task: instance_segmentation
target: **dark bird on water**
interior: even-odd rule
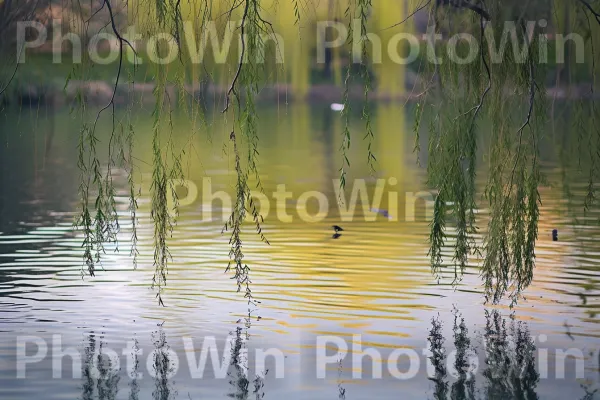
[[[333,239],[338,239],[341,235],[341,233],[340,232],[344,230],[339,226],[337,225],[333,225],[332,228],[333,228],[335,232],[332,236]]]
[[[552,240],[554,241],[558,241],[558,231],[557,229],[553,229],[552,234]]]

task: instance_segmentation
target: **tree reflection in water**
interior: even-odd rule
[[[175,398],[177,394],[170,379],[175,371],[175,361],[170,358],[169,352],[170,348],[167,343],[166,336],[161,326],[159,330],[153,333],[153,340],[155,349],[153,354],[154,360],[153,366],[155,383],[155,388],[152,394],[154,400],[170,400]]]
[[[439,318],[432,319],[432,325],[428,338],[431,354],[430,359],[435,371],[434,376],[429,379],[435,383],[433,398],[441,400],[509,399],[537,399],[536,388],[539,381],[539,375],[535,368],[534,352],[536,348],[525,323],[512,320],[508,323],[496,310],[486,312],[486,323],[483,340],[485,356],[485,364],[482,375],[485,380],[482,390],[476,387],[476,376],[471,373],[474,367],[471,361],[476,355],[476,350],[472,343],[464,319],[459,311],[455,309],[452,329],[456,356],[453,365],[457,377],[450,386],[447,367],[447,355],[444,345],[443,326]]]
[[[120,378],[118,372],[113,367],[113,361],[103,350],[104,343],[102,334],[96,340],[96,336],[93,332],[88,335],[88,342],[84,350],[84,362],[82,374],[84,381],[82,387],[82,400],[90,400],[94,399],[94,391],[97,390],[97,400],[112,400],[116,398]]]
[[[111,400],[116,399],[119,386],[121,368],[114,368],[114,362],[103,349],[103,336],[98,337],[92,332],[88,336],[84,351],[83,369],[82,374],[83,380],[81,400]],[[152,400],[172,400],[177,396],[177,392],[174,388],[171,379],[172,375],[175,370],[175,365],[169,354],[169,348],[164,331],[160,329],[152,334],[154,349],[152,357],[152,374],[154,378],[154,389],[152,393]],[[130,379],[128,400],[139,400],[140,385],[138,381],[140,348],[137,339],[134,339],[131,357],[131,369],[128,373]]]
[[[139,344],[137,338],[134,338],[133,342],[133,346],[131,355],[132,359],[132,369],[133,370],[129,371],[131,380],[129,384],[130,389],[129,396],[129,400],[139,400],[139,396],[140,388],[139,383],[137,378],[139,371],[139,357],[140,351]]]
[[[495,400],[516,399],[531,400],[540,398],[536,392],[540,377],[536,365],[535,351],[537,350],[526,323],[504,318],[497,310],[485,311],[486,323],[482,338],[484,362],[477,370],[483,369],[481,374],[473,374],[475,367],[473,361],[478,355],[463,318],[459,311],[455,309],[452,330],[455,359],[452,365],[454,374],[449,373],[448,357],[443,330],[443,325],[439,317],[432,318],[428,339],[431,354],[429,358],[433,367],[433,373],[429,379],[434,383],[433,398],[437,400]],[[592,400],[597,391],[591,391],[587,386],[582,386],[585,393],[581,400]],[[477,386],[477,378],[482,376],[481,386]]]
[[[248,399],[250,394],[250,384],[252,383],[252,398],[259,400],[263,398],[265,394],[264,389],[264,379],[269,371],[256,371],[256,376],[251,382],[248,378],[248,372],[247,341],[249,337],[247,330],[250,324],[246,323],[246,333],[240,326],[236,327],[235,334],[231,348],[231,359],[228,372],[229,382],[232,388],[228,396],[235,399],[242,400]]]
[[[111,400],[116,399],[119,388],[120,374],[123,368],[116,368],[115,361],[111,360],[109,352],[103,349],[104,345],[103,336],[98,336],[92,332],[87,337],[84,347],[82,378],[83,379],[81,400]],[[256,376],[250,381],[249,374],[247,351],[247,342],[250,336],[240,327],[236,327],[231,340],[231,358],[227,374],[231,387],[227,395],[232,398],[240,400],[253,399],[260,400],[265,396],[264,387],[264,381],[268,371],[256,371]],[[176,360],[173,360],[173,353],[168,344],[165,331],[161,328],[151,334],[154,348],[151,364],[154,387],[152,393],[152,400],[174,400],[178,395],[173,378],[176,371]],[[132,346],[127,374],[129,378],[129,400],[139,400],[141,387],[137,377],[140,372],[140,349],[138,340],[134,338],[132,342]]]
[[[461,313],[454,309],[451,334],[444,338],[444,326],[439,316],[432,319],[428,337],[432,375],[428,378],[434,384],[432,396],[435,400],[503,400],[507,399],[534,400],[541,398],[537,393],[540,376],[536,368],[536,346],[526,323],[502,316],[497,310],[485,311],[486,324],[480,336],[471,334]],[[120,378],[120,369],[115,370],[114,364],[104,346],[103,336],[92,333],[88,335],[84,351],[83,379],[81,400],[116,400]],[[231,337],[231,357],[227,372],[229,387],[227,396],[235,400],[262,399],[265,395],[265,380],[268,370],[255,372],[254,379],[249,376],[248,345],[250,338],[247,327],[237,326]],[[172,379],[176,368],[165,333],[161,327],[152,334],[153,345],[152,364],[154,383],[152,400],[172,400],[178,396]],[[129,370],[129,400],[139,400],[141,388],[137,378],[140,367],[139,357],[141,353],[137,339],[134,338]],[[582,384],[584,393],[580,400],[592,400],[596,398],[598,391]],[[346,390],[338,378],[338,399],[346,399]]]

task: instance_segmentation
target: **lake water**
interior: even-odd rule
[[[579,167],[570,154],[578,145],[573,132],[559,128],[546,131],[541,148],[542,165],[548,184],[540,189],[542,199],[535,279],[516,308],[485,306],[475,259],[461,282],[454,288],[450,269],[439,283],[431,274],[428,255],[428,202],[412,200],[415,192],[427,199],[426,172],[413,152],[412,107],[384,103],[375,109],[373,150],[377,160],[374,174],[369,173],[362,121],[353,119],[347,194],[364,182],[372,202],[378,179],[383,188],[381,204],[363,209],[359,203],[350,222],[341,218],[337,193],[343,120],[326,105],[285,105],[260,108],[259,168],[269,207],[262,228],[271,245],[260,243],[251,220],[244,226],[244,254],[251,271],[253,295],[260,303],[250,308],[226,270],[229,235],[221,233],[228,203],[205,196],[209,180],[212,192],[234,193],[235,178],[232,155],[227,150],[231,121],[223,122],[218,109],[209,111],[210,126],[193,131],[189,116],[177,111],[173,115],[174,148],[187,150],[182,164],[187,179],[198,188],[198,198],[181,207],[178,223],[168,244],[173,256],[163,297],[165,308],[158,305],[151,283],[154,270],[149,189],[152,158],[152,118],[149,111],[135,113],[135,181],[142,186],[139,201],[139,254],[137,270],[129,254],[128,190],[125,171],[115,168],[118,210],[123,224],[118,251],[109,245],[95,276],[82,276],[82,236],[72,228],[77,213],[80,173],[76,164],[80,122],[66,109],[35,108],[9,111],[0,117],[0,397],[4,399],[192,399],[220,398],[311,399],[429,398],[476,399],[593,399],[600,384],[600,259],[598,215],[593,209],[584,219],[581,204],[587,182],[585,166]],[[108,117],[99,121],[100,157],[105,162],[111,123]],[[315,197],[315,191],[323,194],[327,202],[319,212]],[[372,207],[389,210],[391,220],[368,210]],[[426,166],[426,140],[423,136],[419,159]],[[334,223],[345,229],[337,240],[332,238]],[[277,203],[277,187],[292,194]],[[263,367],[259,362],[261,349],[270,352]],[[482,193],[486,175],[484,167],[478,181]],[[558,229],[559,241],[552,241],[551,229]],[[436,362],[427,361],[433,347]],[[481,150],[480,166],[488,163]],[[335,351],[347,346],[347,356]],[[489,145],[482,134],[481,149]]]

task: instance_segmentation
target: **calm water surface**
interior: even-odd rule
[[[363,179],[372,199],[377,177],[386,180],[380,207],[399,219],[393,222],[357,207],[353,221],[342,222],[338,208],[335,179],[339,176],[342,120],[328,106],[282,105],[263,109],[260,119],[260,167],[264,191],[271,202],[262,228],[271,245],[259,242],[249,221],[243,245],[256,299],[248,320],[248,305],[225,270],[228,259],[228,235],[221,233],[228,204],[201,198],[209,176],[212,190],[234,194],[233,158],[226,150],[230,129],[220,118],[191,137],[190,117],[174,113],[174,147],[185,150],[184,173],[199,188],[199,198],[183,207],[169,247],[173,256],[163,297],[167,307],[159,307],[150,285],[154,269],[149,194],[152,120],[148,111],[135,114],[135,180],[140,183],[138,268],[134,270],[127,240],[130,236],[126,173],[115,170],[122,227],[120,247],[109,246],[95,278],[82,277],[81,235],[72,229],[78,208],[77,140],[80,123],[65,109],[26,109],[3,114],[0,123],[0,398],[13,399],[151,399],[253,398],[334,399],[402,398],[503,399],[513,398],[592,399],[600,385],[600,287],[597,213],[578,214],[581,202],[569,200],[568,192],[581,198],[587,184],[585,172],[563,166],[574,135],[564,129],[548,130],[542,145],[542,164],[549,184],[540,188],[542,199],[535,279],[516,308],[484,306],[477,266],[473,264],[457,287],[452,286],[452,271],[440,283],[432,277],[428,257],[427,203],[407,201],[409,194],[427,190],[425,169],[416,163],[410,108],[404,111],[397,105],[380,105],[376,111],[374,152],[378,160],[375,176],[370,176],[360,120],[354,121],[348,194]],[[227,379],[217,379],[210,358],[202,379],[193,378],[188,357],[198,360],[207,337],[215,337],[219,361],[228,354],[227,343],[234,345],[247,349],[250,373],[246,382],[241,369],[229,366]],[[433,348],[453,365],[455,350],[480,362],[474,380],[448,373],[436,380],[428,379],[425,350]],[[376,349],[384,363],[381,380],[369,357],[353,364],[351,354],[336,363],[332,344],[325,354],[331,357],[324,379],[317,379],[316,357],[325,347],[316,337],[335,336],[358,355]],[[17,341],[27,335],[39,337],[48,346],[46,358],[26,366],[25,379],[17,379]],[[421,361],[412,379],[400,379],[387,370],[388,358],[395,349],[413,349]],[[282,378],[278,378],[273,358],[267,360],[265,380],[254,380],[256,348],[275,348],[283,354]],[[317,214],[316,200],[300,196],[309,191],[323,192],[328,200],[324,219],[313,223],[302,219],[298,209]],[[564,380],[556,369],[557,350],[577,350],[585,357],[578,377],[575,360],[567,357]],[[280,184],[293,193],[279,210],[272,195]],[[108,142],[111,121],[104,119],[98,128],[102,146]],[[106,373],[117,364],[105,356],[112,350],[119,354],[120,373]],[[410,373],[408,359],[404,354],[397,365],[400,375]],[[331,238],[333,224],[343,225],[344,233],[337,241]],[[38,351],[31,337],[24,353],[31,357]],[[552,242],[551,230],[559,229],[559,242]],[[414,222],[406,215],[406,203],[415,214]],[[422,165],[427,163],[426,150],[418,154]],[[207,220],[203,207],[212,211],[213,221]],[[292,221],[285,221],[276,213],[285,211]],[[483,190],[486,172],[482,170],[479,180]],[[478,226],[485,227],[485,208]],[[195,350],[184,352],[189,339]],[[81,358],[81,366],[72,363],[72,358]],[[482,134],[481,148],[488,146]],[[141,373],[133,380],[130,371]],[[487,162],[482,150],[481,166]]]

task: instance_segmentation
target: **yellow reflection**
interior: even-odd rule
[[[387,97],[392,97],[400,95],[405,92],[405,79],[406,67],[397,61],[406,57],[408,48],[407,40],[394,40],[394,38],[400,38],[401,33],[411,33],[411,26],[405,23],[389,30],[389,28],[401,21],[408,15],[406,2],[401,1],[395,2],[389,2],[379,1],[374,3],[374,15],[382,45],[382,62],[375,66],[378,83],[377,89],[380,96]]]
[[[364,120],[352,121],[355,146],[346,193],[348,201],[355,185],[365,181],[369,202],[373,201],[377,178],[385,184],[381,204],[367,204],[364,210],[358,200],[355,216],[351,221],[341,221],[336,193],[340,162],[341,116],[326,107],[299,104],[285,109],[264,110],[261,114],[260,171],[270,209],[262,228],[271,245],[259,243],[251,220],[246,224],[244,240],[245,258],[251,267],[255,289],[266,307],[273,307],[293,318],[309,314],[318,315],[335,323],[357,323],[356,319],[369,316],[369,325],[384,320],[412,319],[413,310],[427,307],[415,303],[418,288],[430,282],[431,278],[426,262],[426,222],[405,222],[404,217],[404,200],[406,189],[421,186],[412,166],[414,161],[407,157],[405,117],[396,104],[383,105],[374,112],[375,152],[378,160],[376,176],[371,178],[366,160],[366,142],[363,138]],[[169,243],[175,258],[175,269],[180,278],[170,281],[167,290],[176,292],[196,281],[199,287],[206,285],[203,267],[192,267],[178,262],[178,254],[193,254],[194,265],[206,265],[213,270],[222,271],[227,264],[228,234],[221,234],[222,221],[202,222],[202,207],[214,207],[212,215],[219,215],[220,201],[200,200],[181,209],[180,224]],[[195,149],[184,160],[184,168],[202,193],[202,178],[211,177],[212,191],[223,191],[233,198],[235,182],[230,154],[221,152],[221,135],[217,133],[214,143],[207,144],[203,133],[193,141]],[[301,194],[315,190],[327,197],[328,211],[314,223],[301,218],[302,211],[314,217],[317,209],[315,199],[301,202]],[[217,296],[235,296],[234,283],[221,274],[210,279]],[[273,196],[278,184],[292,193],[282,208],[292,221],[281,220],[277,213],[277,202]],[[140,164],[144,177],[143,197],[140,206],[142,212],[148,213],[150,204],[150,165]],[[183,118],[176,121],[176,148],[181,148],[188,140],[188,123]],[[151,161],[151,143],[141,142],[138,147],[139,159]],[[392,221],[370,210],[371,206],[386,210],[398,220]],[[344,228],[340,239],[332,239],[334,223]],[[151,248],[150,233],[144,246]],[[211,129],[218,131],[222,129],[218,124]],[[379,327],[373,331],[388,331]]]

